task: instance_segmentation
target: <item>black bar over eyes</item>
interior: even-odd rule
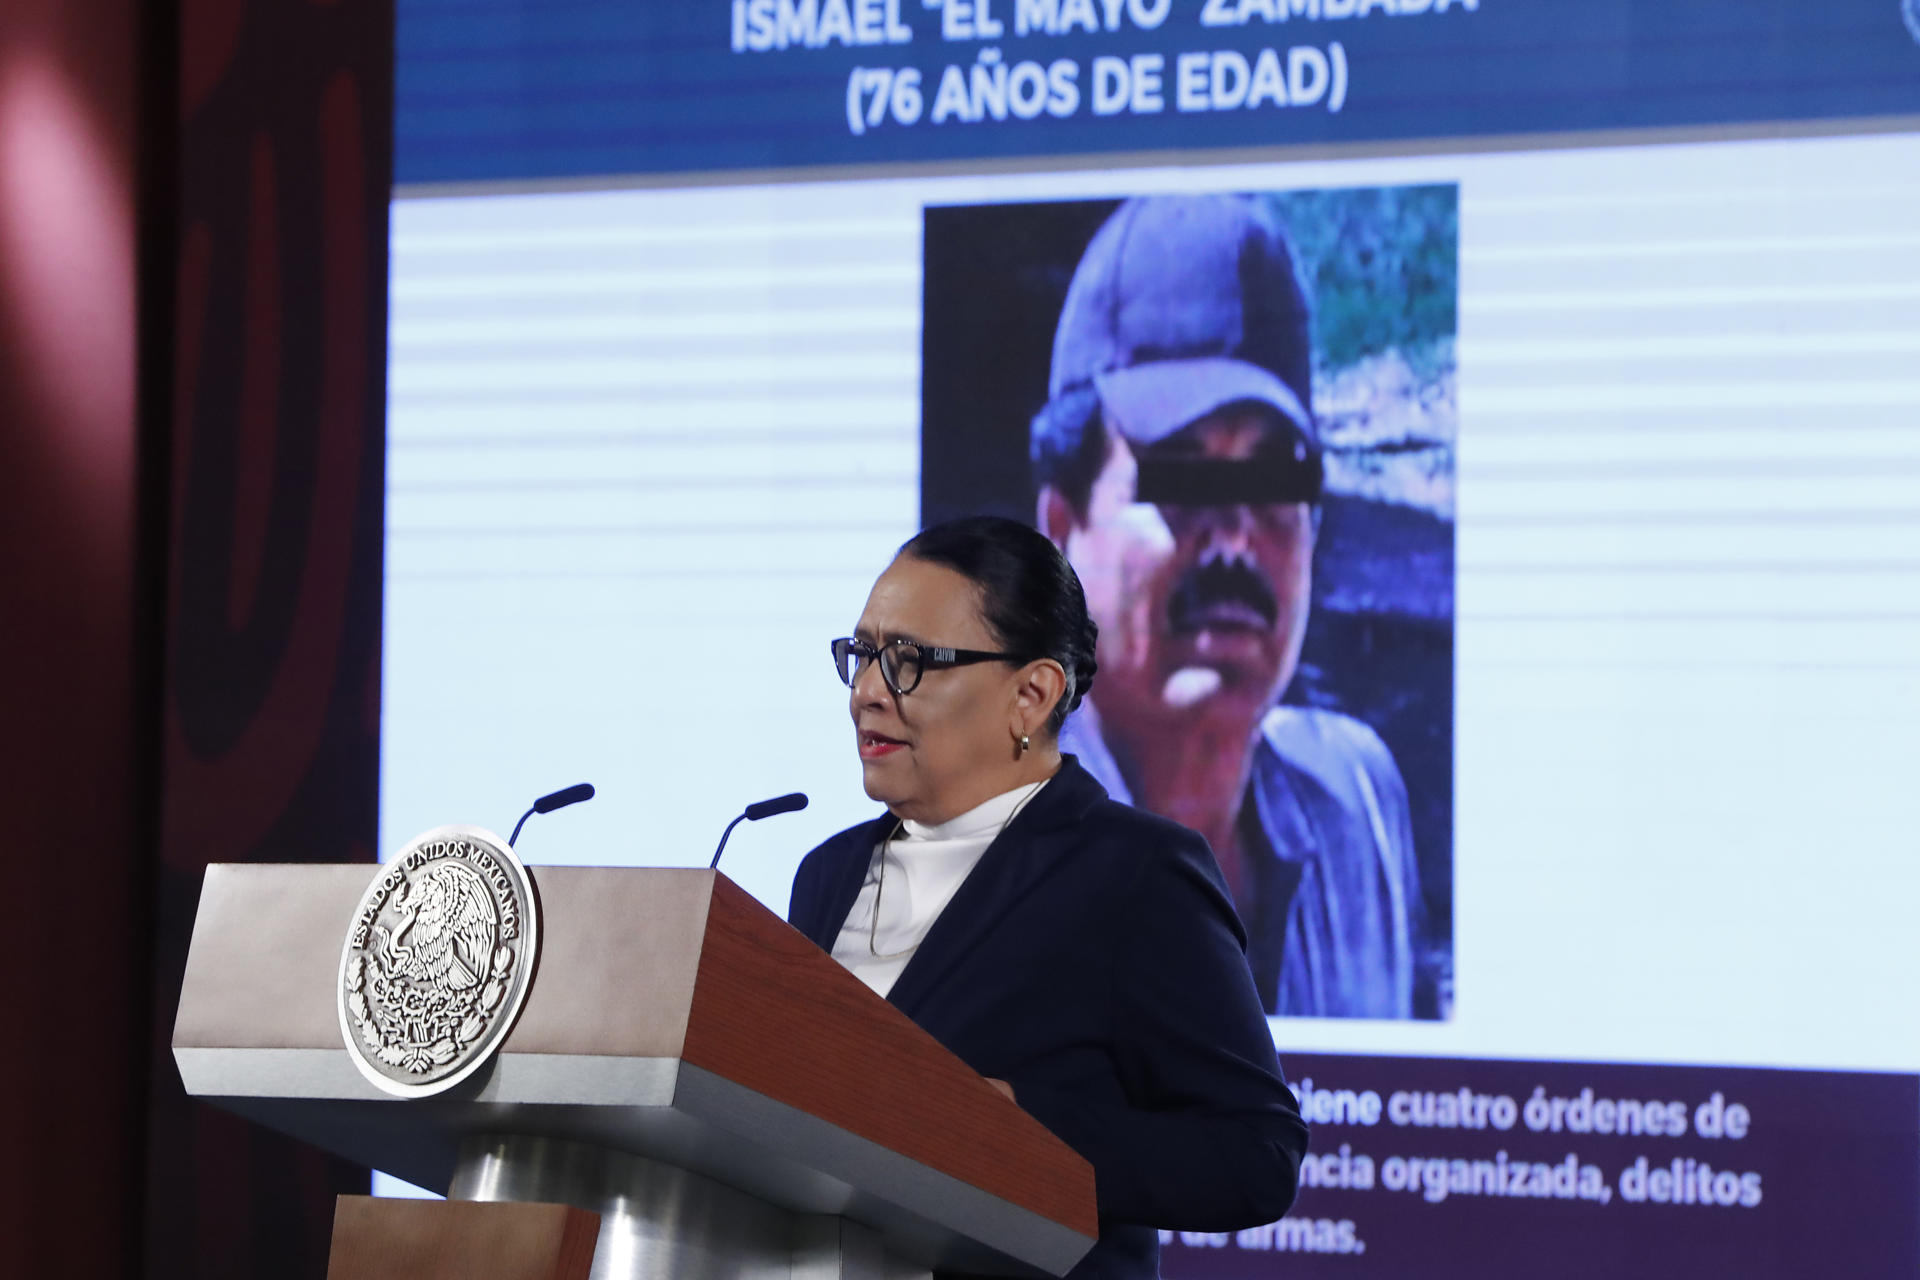
[[[1136,501],[1158,504],[1198,506],[1259,505],[1280,503],[1319,502],[1324,487],[1324,467],[1318,452],[1298,458],[1276,453],[1244,459],[1227,459],[1204,457],[1138,458]]]

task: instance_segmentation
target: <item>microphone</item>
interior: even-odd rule
[[[769,817],[801,810],[808,806],[808,797],[803,793],[791,793],[786,795],[750,804],[725,829],[710,865],[710,869],[715,869],[732,831],[741,821],[757,821]]]
[[[542,796],[523,814],[515,825],[508,841],[510,847],[514,845],[527,819],[536,813],[545,814],[594,797],[595,789],[591,783],[579,783]]]
[[[750,821],[758,821],[765,818],[805,809],[810,801],[804,793],[790,793],[790,794],[748,805],[741,816]]]

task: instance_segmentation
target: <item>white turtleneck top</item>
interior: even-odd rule
[[[986,850],[1029,798],[1045,785],[1044,780],[1003,793],[946,822],[929,826],[903,819],[894,835],[876,848],[864,882],[831,949],[833,957],[879,995],[886,996],[935,921]]]

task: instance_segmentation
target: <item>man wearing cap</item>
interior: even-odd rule
[[[1286,1016],[1412,1017],[1418,887],[1405,785],[1383,742],[1361,721],[1330,711],[1275,704],[1295,673],[1307,624],[1322,467],[1311,398],[1310,313],[1286,235],[1263,204],[1245,196],[1137,198],[1122,205],[1094,236],[1071,281],[1054,341],[1049,402],[1032,423],[1039,527],[1063,550],[1082,580],[1098,631],[1099,689],[1066,725],[1061,741],[1115,796],[1200,830],[1217,855],[1249,934],[1248,957],[1268,1011]]]

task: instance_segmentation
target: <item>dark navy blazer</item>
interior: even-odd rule
[[[1158,1228],[1224,1232],[1274,1221],[1290,1206],[1308,1134],[1282,1076],[1245,954],[1245,938],[1216,861],[1197,832],[1117,802],[1068,754],[1062,767],[991,844],[932,927],[888,995],[889,1000],[979,1073],[1011,1083],[1019,1104],[1093,1164],[1102,1235],[1072,1277],[1150,1277],[1158,1274]],[[807,856],[795,877],[788,919],[829,952],[893,818],[884,816],[834,835]]]

